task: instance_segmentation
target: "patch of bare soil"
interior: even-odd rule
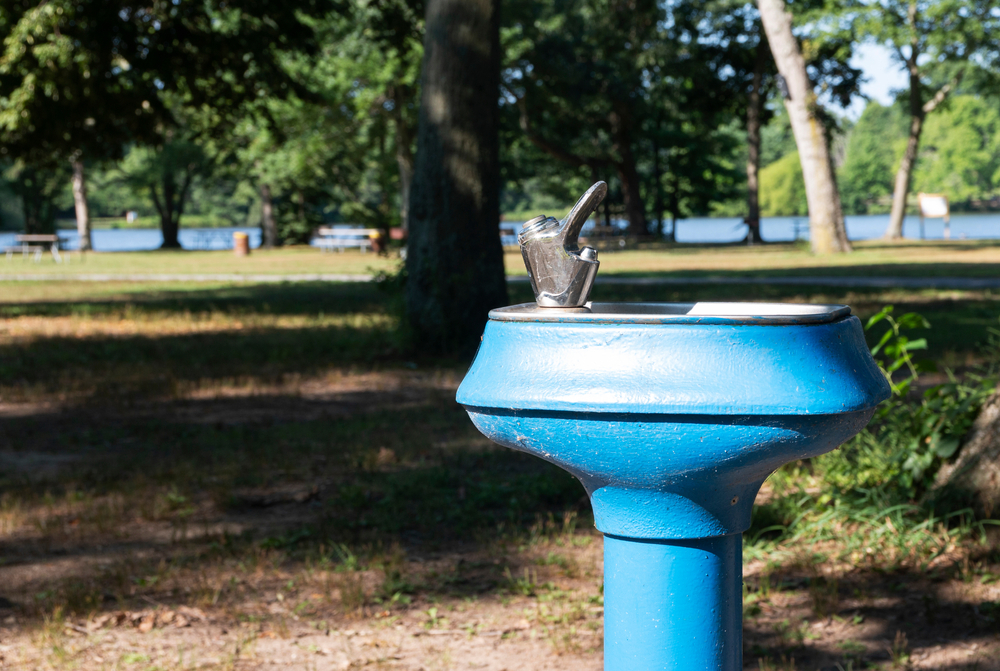
[[[227,491],[226,506],[208,494],[190,499],[166,496],[163,511],[138,515],[135,495],[103,495],[89,499],[41,497],[20,503],[3,493],[0,521],[0,669],[326,669],[383,668],[407,670],[474,669],[596,670],[602,668],[602,543],[598,532],[544,519],[525,533],[503,532],[437,545],[425,541],[351,547],[331,539],[310,552],[294,553],[294,533],[323,514],[323,500],[333,486],[325,477],[304,475]],[[745,669],[846,671],[854,668],[1000,671],[1000,555],[979,546],[963,548],[926,571],[830,570],[748,566],[744,649]],[[204,398],[110,410],[87,408],[93,422],[113,422],[114,412],[158,421],[256,426],[264,423],[330,420],[426,402],[455,381],[394,372],[311,382],[301,395],[220,393]],[[40,439],[46,449],[27,449],[7,433],[0,454],[0,468],[50,484],[88,463],[116,458],[114,452],[62,450]],[[75,409],[50,406],[7,408],[5,416],[82,423]],[[373,444],[367,470],[400,468],[393,450]]]

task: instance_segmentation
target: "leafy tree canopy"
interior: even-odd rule
[[[211,109],[213,122],[224,122],[228,113],[247,102],[272,95],[282,96],[301,88],[282,67],[279,56],[282,50],[314,50],[314,33],[302,20],[303,14],[324,14],[334,9],[333,0],[297,0],[293,2],[269,2],[265,0],[158,0],[141,4],[125,0],[51,0],[40,4],[23,0],[0,0],[0,34],[6,34],[0,59],[0,151],[36,162],[64,159],[75,153],[98,159],[120,157],[126,142],[158,143],[164,127],[174,122],[174,116],[162,94],[166,91],[190,107]]]
[[[966,95],[954,97],[946,108],[928,119],[924,134],[924,147],[915,171],[915,187],[918,191],[945,193],[953,202],[967,202],[1000,196],[1000,113],[995,106],[981,98]]]

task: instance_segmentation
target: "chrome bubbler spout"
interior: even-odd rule
[[[607,194],[607,184],[600,180],[582,196],[562,221],[542,215],[527,222],[517,237],[538,306],[544,308],[581,308],[586,304],[598,270],[597,250],[590,247],[579,248],[578,239],[581,228]]]

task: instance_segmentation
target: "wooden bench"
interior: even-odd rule
[[[513,245],[518,245],[517,237],[523,225],[519,224],[500,223],[499,232],[502,244],[513,246]]]
[[[365,252],[372,247],[372,238],[382,233],[377,229],[338,227],[320,227],[313,243],[323,251],[331,251],[336,248],[340,253],[350,247],[356,247]]]
[[[35,262],[40,262],[45,251],[49,251],[57,263],[62,263],[62,257],[59,252],[60,238],[54,234],[20,234],[15,237],[16,245],[3,248],[7,258],[12,258],[15,253],[20,253],[23,259],[32,254]]]

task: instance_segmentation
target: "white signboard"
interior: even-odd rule
[[[921,194],[919,201],[919,205],[922,216],[930,218],[938,218],[945,217],[949,214],[949,210],[947,198],[943,195],[929,194]]]

